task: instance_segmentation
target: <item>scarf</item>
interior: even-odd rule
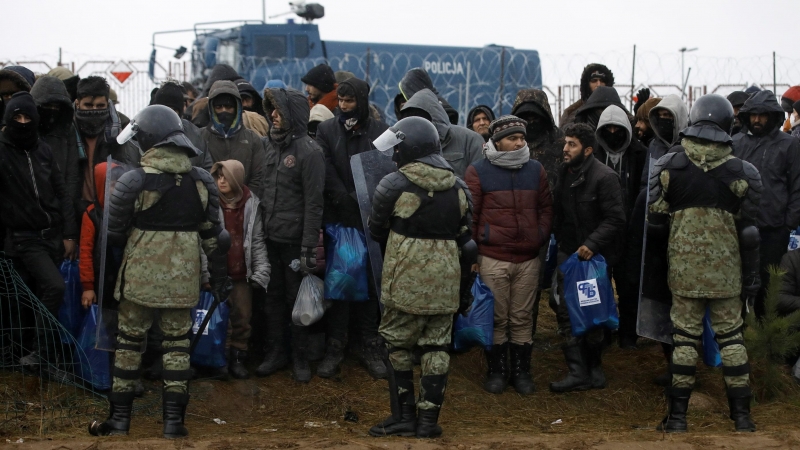
[[[273,126],[269,132],[270,137],[272,141],[278,144],[283,147],[287,140],[290,134],[291,129],[280,129]]]
[[[508,169],[519,169],[530,160],[530,152],[527,144],[518,150],[508,151],[498,151],[495,147],[494,142],[490,139],[484,146],[484,156],[488,159],[491,164]]]

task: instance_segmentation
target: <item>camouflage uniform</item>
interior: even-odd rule
[[[732,167],[742,169],[746,174],[749,164],[732,157],[730,145],[684,137],[677,153],[669,153],[656,163],[651,180],[651,195],[650,212],[654,214],[669,214],[671,218],[668,249],[669,271],[669,286],[673,294],[672,315],[675,348],[672,357],[672,392],[687,393],[694,387],[698,345],[703,331],[702,320],[708,307],[722,358],[724,378],[730,394],[732,389],[743,388],[749,390],[749,367],[747,355],[742,339],[742,259],[740,255],[740,242],[737,230],[737,221],[747,219],[745,201],[751,188],[760,191],[760,180],[754,168],[755,178],[722,172]],[[714,196],[713,206],[706,206],[696,186],[692,185],[691,199],[685,196],[686,192],[673,193],[699,177],[706,180],[723,181],[722,187],[710,194]],[[683,186],[679,186],[670,177],[678,179]],[[706,173],[711,176],[701,177],[698,173]]]
[[[198,301],[200,288],[201,270],[200,248],[197,231],[165,231],[143,230],[133,226],[127,239],[115,294],[119,302],[119,332],[112,392],[133,392],[140,371],[142,343],[155,317],[159,317],[159,325],[164,335],[163,373],[165,391],[186,394],[190,370],[188,349],[189,345],[189,331],[192,325],[190,310]],[[189,158],[183,149],[166,146],[149,150],[142,156],[141,165],[145,174],[180,174],[181,180],[192,180],[188,173],[192,168]],[[158,190],[142,190],[135,201],[134,214],[141,213],[156,204],[162,195]],[[194,180],[203,209],[209,211],[209,185],[202,180]],[[207,213],[206,221],[199,226],[202,234],[218,225],[217,212],[214,208],[214,217]],[[216,234],[202,241],[203,250],[208,254],[216,248]]]

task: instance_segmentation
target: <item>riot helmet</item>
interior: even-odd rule
[[[175,111],[165,105],[152,105],[146,107],[136,115],[120,134],[117,138],[118,143],[123,144],[134,137],[142,151],[170,144],[182,148],[191,156],[197,156],[203,154],[189,140],[184,133],[182,121]]]
[[[408,117],[399,121],[387,130],[372,143],[377,149],[385,153],[394,148],[392,159],[400,167],[419,159],[431,155],[441,155],[441,144],[439,140],[439,135],[435,127],[431,122],[420,117]]]
[[[682,136],[694,137],[720,143],[728,143],[732,142],[730,135],[734,121],[734,112],[730,102],[723,96],[716,94],[709,94],[701,97],[695,101],[690,113],[690,126],[681,132]]]

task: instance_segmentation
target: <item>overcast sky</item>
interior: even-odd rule
[[[771,57],[772,50],[782,57],[800,60],[800,15],[800,0],[645,0],[629,1],[607,0],[516,0],[317,0],[326,7],[326,17],[318,21],[323,39],[351,41],[472,46],[499,44],[540,51],[546,64],[548,55],[578,55],[567,71],[578,70],[597,55],[613,54],[623,64],[634,43],[644,57],[647,52],[665,54],[669,59],[665,70],[674,70],[679,47],[699,47],[692,57]],[[82,62],[93,59],[148,59],[152,32],[188,28],[199,22],[241,19],[261,19],[263,0],[67,0],[0,0],[3,11],[1,61],[38,60],[57,61],[58,47],[63,47],[65,61]],[[190,47],[193,35],[187,34],[158,36],[157,44]],[[288,1],[267,0],[267,16],[289,11]],[[282,24],[288,16],[267,21]],[[162,50],[158,57],[164,58],[170,51]]]

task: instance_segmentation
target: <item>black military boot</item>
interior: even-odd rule
[[[110,404],[110,410],[108,418],[102,422],[95,420],[91,422],[88,428],[89,433],[94,436],[127,435],[130,428],[132,406],[135,394],[134,392],[111,392],[108,396]]]
[[[188,436],[188,431],[184,424],[185,414],[189,399],[189,394],[185,393],[171,392],[164,392],[162,400],[163,420],[163,432],[164,438],[171,439]]]
[[[562,348],[569,371],[568,375],[564,379],[560,381],[550,383],[550,391],[558,393],[587,390],[592,387],[592,381],[586,357],[586,353],[583,348],[582,340],[573,338],[563,345]]]
[[[603,349],[602,344],[595,346],[585,346],[586,357],[587,359],[591,381],[591,389],[605,389],[607,381],[605,374],[602,368],[602,351]]]
[[[687,431],[687,425],[686,416],[689,402],[692,390],[689,388],[679,388],[669,387],[664,390],[668,401],[668,414],[657,427],[657,431],[669,433],[682,433]]]
[[[288,358],[283,343],[279,340],[268,340],[265,346],[265,354],[263,362],[256,369],[255,374],[260,377],[264,377],[272,374],[284,368],[288,365]]]
[[[751,391],[749,387],[740,387],[736,388],[727,388],[727,393],[730,411],[730,418],[735,422],[735,430],[738,432],[752,432],[756,431],[756,427],[750,415],[750,405],[752,397]]]
[[[370,376],[376,379],[386,379],[388,376],[388,371],[382,355],[385,344],[381,336],[376,336],[363,341],[362,362],[367,369]]]
[[[484,384],[484,388],[487,392],[495,394],[500,394],[504,391],[508,384],[509,371],[507,358],[508,348],[508,342],[498,345],[493,345],[491,350],[485,352],[488,367],[487,378]]]
[[[308,328],[292,324],[292,376],[295,381],[302,383],[309,383],[312,377],[312,374],[307,354],[308,350]]]
[[[517,392],[522,395],[529,395],[535,391],[535,386],[531,376],[530,371],[532,344],[529,343],[521,345],[511,343],[510,346],[510,359],[511,363],[510,374],[510,380],[512,385]]]
[[[382,422],[370,428],[369,433],[373,437],[398,436],[403,436],[408,437],[416,435],[416,399],[414,394],[413,371],[394,371],[391,367],[390,363],[387,363],[391,410],[393,414]]]
[[[344,344],[338,340],[332,338],[328,340],[324,358],[317,367],[317,375],[323,378],[330,378],[339,373],[341,365],[344,359]]]
[[[420,379],[420,402],[431,408],[419,408],[417,420],[416,433],[416,438],[435,438],[441,436],[442,432],[442,428],[438,424],[438,420],[441,407],[443,403],[447,380],[447,374],[443,375],[423,375]]]
[[[247,351],[230,348],[230,356],[228,370],[231,376],[236,379],[245,379],[249,378],[249,372],[245,366],[248,356]]]

